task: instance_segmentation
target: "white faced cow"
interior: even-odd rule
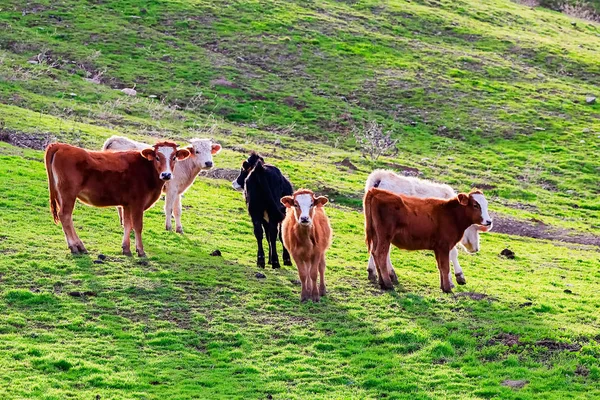
[[[423,198],[431,197],[435,198],[450,199],[456,196],[455,192],[450,186],[416,178],[402,176],[387,170],[375,170],[369,176],[366,183],[365,192],[374,187],[387,190],[397,194],[408,195]],[[487,232],[493,228],[490,226],[472,225],[466,229],[462,238],[459,244],[463,246],[467,252],[472,253],[479,252],[480,244],[479,232]],[[453,247],[449,255],[451,261],[453,265],[457,283],[463,285],[467,283],[462,269],[458,260],[458,249]],[[375,282],[375,263],[371,254],[369,261],[368,268],[369,279]],[[388,264],[390,269],[389,273],[393,281],[397,283],[397,276],[392,265],[389,253],[388,251]],[[451,272],[449,278],[452,288],[454,286]]]
[[[165,207],[166,221],[165,226],[168,231],[172,229],[171,219],[174,214],[176,225],[176,233],[183,233],[181,218],[182,209],[181,200],[182,194],[190,187],[201,170],[210,170],[213,166],[213,156],[221,151],[221,146],[217,143],[212,143],[210,139],[192,139],[189,146],[186,149],[190,152],[190,156],[186,159],[176,164],[173,171],[173,176],[171,180],[165,184],[163,191],[166,195],[165,202]],[[148,145],[123,137],[117,136],[113,136],[104,143],[103,150],[122,151],[136,149],[140,150],[148,147]],[[119,214],[122,222],[121,211],[119,208]]]

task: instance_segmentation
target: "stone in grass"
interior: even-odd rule
[[[509,387],[515,389],[520,389],[522,388],[530,382],[526,380],[506,380],[501,383],[502,387],[503,386]]]
[[[210,256],[214,256],[214,257],[218,256],[222,256],[221,251],[218,249],[214,250],[211,254],[210,252]]]
[[[255,275],[256,278],[259,279],[265,279],[266,277],[266,275],[260,272],[257,272]]]
[[[105,260],[107,258],[106,255],[102,254],[99,254],[98,257],[99,260]]]
[[[596,97],[594,96],[587,96],[586,99],[586,104],[587,104],[591,105],[596,103]]]
[[[96,264],[104,264],[104,261],[101,259],[96,259],[98,260],[94,260],[93,263]]]
[[[509,259],[514,259],[515,257],[515,253],[512,251],[508,249],[505,249],[501,251],[500,255],[505,257]]]

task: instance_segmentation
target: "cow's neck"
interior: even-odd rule
[[[449,200],[449,205],[452,209],[455,222],[455,225],[460,232],[461,237],[464,232],[468,227],[472,225],[471,220],[467,216],[465,212],[466,207],[461,205],[457,199]]]

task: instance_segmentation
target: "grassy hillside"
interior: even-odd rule
[[[279,398],[596,398],[600,395],[599,262],[600,225],[599,180],[600,104],[586,104],[586,97],[599,95],[600,26],[545,9],[525,7],[509,1],[460,0],[267,2],[141,1],[8,1],[3,1],[0,24],[0,139],[0,178],[0,378],[1,398]],[[296,269],[266,270],[266,279],[255,279],[255,244],[241,194],[232,190],[229,180],[201,176],[184,197],[184,236],[163,231],[162,202],[146,213],[144,238],[148,261],[119,256],[121,232],[115,211],[77,206],[74,223],[91,256],[68,256],[61,229],[51,223],[41,148],[51,139],[97,149],[113,133],[140,139],[213,137],[225,147],[215,159],[219,176],[231,176],[251,149],[260,151],[299,187],[308,187],[333,198],[328,210],[335,233],[326,273],[330,295],[320,304],[300,304]],[[384,293],[367,281],[360,198],[366,175],[376,167],[414,171],[462,190],[484,186],[496,221],[496,232],[484,235],[481,254],[460,257],[469,283],[451,295],[441,295],[433,254],[392,252],[402,285],[394,292]],[[374,161],[362,157],[352,133],[375,119],[399,141],[397,154]],[[517,253],[514,261],[497,256],[506,246]],[[135,87],[139,94],[132,98],[115,89]],[[522,389],[502,385],[507,380],[521,381]],[[109,256],[103,264],[94,262],[99,253]],[[208,256],[217,247],[224,257]]]

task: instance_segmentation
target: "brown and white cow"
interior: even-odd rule
[[[281,197],[281,202],[287,209],[285,218],[282,224],[282,236],[284,245],[288,250],[295,262],[297,267],[302,287],[301,298],[303,302],[311,298],[313,302],[318,302],[326,293],[326,288],[324,276],[325,270],[325,253],[331,243],[331,229],[328,218],[325,213],[323,207],[329,200],[324,196],[316,197],[312,191],[305,189],[297,190],[292,196]],[[317,288],[317,279],[320,275],[320,284]]]
[[[387,190],[397,194],[413,196],[423,198],[428,198],[433,197],[445,199],[449,199],[455,197],[456,193],[450,186],[419,178],[402,176],[397,174],[392,171],[379,169],[374,171],[368,176],[365,188],[365,192],[374,187]],[[454,274],[456,277],[457,283],[462,285],[466,284],[466,278],[458,260],[458,246],[462,247],[469,253],[475,253],[479,251],[480,247],[480,232],[487,232],[491,230],[492,226],[471,225],[465,232],[457,246],[453,247],[449,256],[454,268]],[[367,269],[369,280],[376,281],[375,264],[372,255],[370,257]],[[390,269],[390,275],[393,282],[397,283],[397,277],[388,252],[388,265]],[[453,281],[451,273],[449,277],[452,287],[454,287]]]
[[[159,198],[165,182],[172,178],[175,163],[188,157],[190,151],[183,149],[177,149],[175,142],[163,141],[141,151],[113,152],[90,151],[63,143],[53,143],[46,148],[45,159],[50,195],[50,207],[55,223],[61,222],[68,246],[72,253],[88,253],[74,229],[72,218],[73,210],[77,199],[88,205],[99,207],[117,206],[123,208],[124,234],[122,246],[124,255],[131,256],[130,243],[130,233],[133,228],[135,233],[136,251],[141,258],[145,256],[142,242],[143,212],[152,206]]]
[[[386,190],[372,188],[367,191],[363,200],[365,219],[366,242],[370,252],[373,256],[379,277],[379,284],[384,289],[393,289],[389,273],[388,256],[391,243],[400,249],[413,250],[434,250],[440,274],[441,289],[445,292],[451,292],[449,257],[450,250],[461,240],[466,229],[473,224],[491,226],[492,222],[487,210],[488,204],[482,192],[474,191],[468,194],[460,193],[453,199],[421,198],[396,194]]]
[[[186,159],[176,164],[173,169],[173,178],[164,185],[163,191],[165,194],[165,212],[166,218],[165,227],[168,231],[172,230],[172,224],[171,220],[174,215],[177,233],[183,233],[183,228],[181,222],[182,207],[181,200],[183,193],[194,183],[195,179],[202,170],[209,170],[214,166],[213,157],[221,151],[221,145],[213,142],[209,139],[201,139],[195,138],[190,140],[190,144],[186,149],[190,152],[190,156]],[[140,150],[150,147],[149,145],[119,136],[112,136],[103,144],[103,150],[119,151]],[[118,209],[120,218],[122,224],[122,210]]]

